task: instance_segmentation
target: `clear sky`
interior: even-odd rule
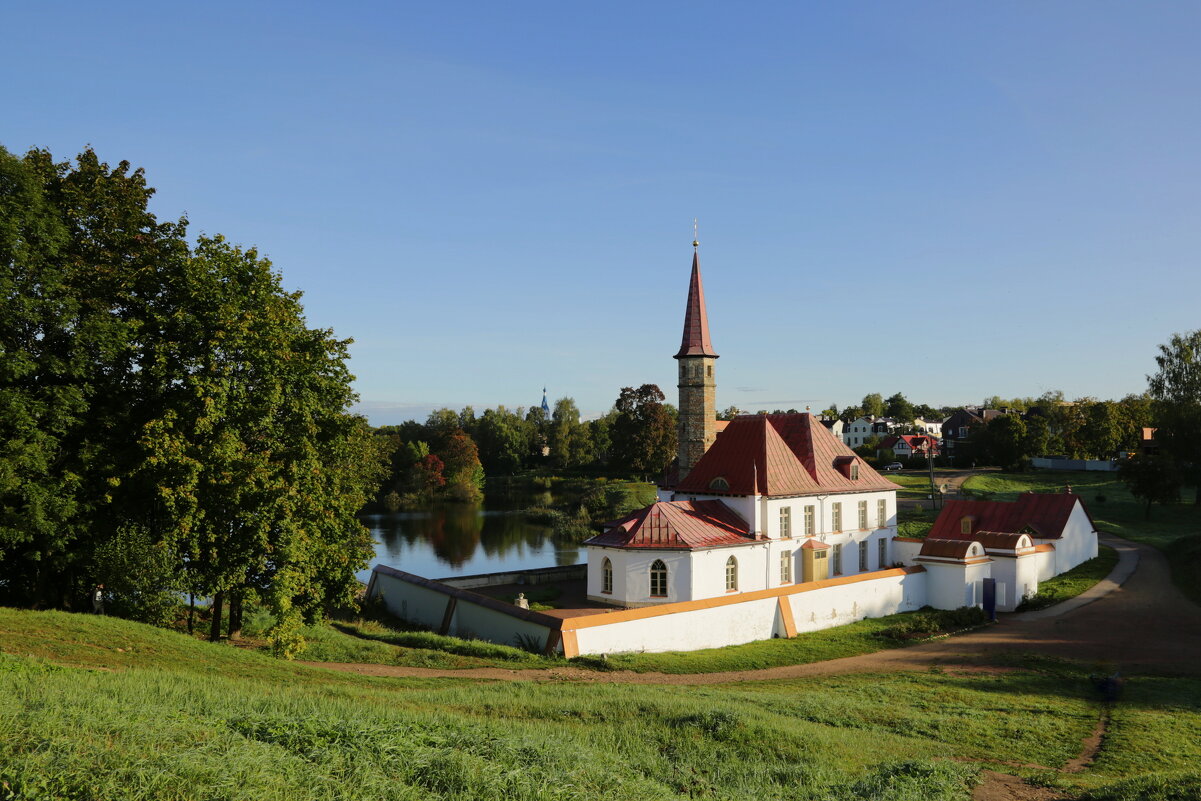
[[[309,322],[350,338],[362,408],[377,425],[422,416],[433,406],[518,406],[571,395],[588,415],[607,410],[623,386],[657,382],[671,400],[691,255],[692,219],[700,219],[701,258],[718,367],[718,405],[749,409],[852,404],[874,391],[938,405],[1062,389],[1069,396],[1115,397],[1143,390],[1159,342],[1201,326],[1201,4],[1172,2],[636,3],[311,3],[9,2],[0,7],[0,144],[17,154],[37,145],[67,159],[89,143],[110,163],[126,159],[146,169],[160,217],[188,214],[194,232],[219,233],[269,254],[290,289],[303,289]]]

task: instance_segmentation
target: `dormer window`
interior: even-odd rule
[[[973,516],[967,515],[960,519],[960,528],[961,534],[967,535],[972,533],[973,520]]]
[[[850,476],[851,480],[859,480],[859,464],[852,464],[850,467]]]
[[[723,477],[719,476],[711,480],[709,484],[709,489],[717,491],[728,491],[730,488],[729,482]]]

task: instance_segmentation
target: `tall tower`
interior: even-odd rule
[[[681,346],[674,358],[679,362],[678,479],[682,480],[716,439],[716,412],[714,363],[718,356],[711,345],[699,263],[699,242],[694,239],[694,255]]]

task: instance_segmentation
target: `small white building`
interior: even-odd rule
[[[931,435],[935,437],[941,437],[943,420],[942,418],[930,420],[919,417],[914,419],[912,426],[916,433],[922,433]]]
[[[587,598],[627,608],[722,597],[886,569],[892,565],[890,542],[896,532],[896,485],[878,474],[836,438],[811,414],[737,416],[678,486],[661,488],[659,501],[609,525],[604,532],[584,542],[588,556]]]

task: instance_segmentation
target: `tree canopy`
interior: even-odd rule
[[[161,617],[164,599],[182,590],[214,599],[214,634],[220,634],[223,603],[230,603],[230,631],[237,631],[243,599],[257,594],[276,615],[273,640],[284,650],[294,647],[302,620],[351,601],[370,550],[369,534],[355,516],[379,477],[383,457],[364,420],[347,412],[355,398],[346,361],[349,341],[306,325],[299,293],[285,292],[269,261],[218,236],[187,240],[187,221],[159,222],[147,208],[154,189],[125,161],[112,169],[88,149],[70,164],[37,149],[21,159],[0,151],[0,425],[0,596],[9,603],[71,607],[99,580],[120,590],[116,605],[136,617]]]

